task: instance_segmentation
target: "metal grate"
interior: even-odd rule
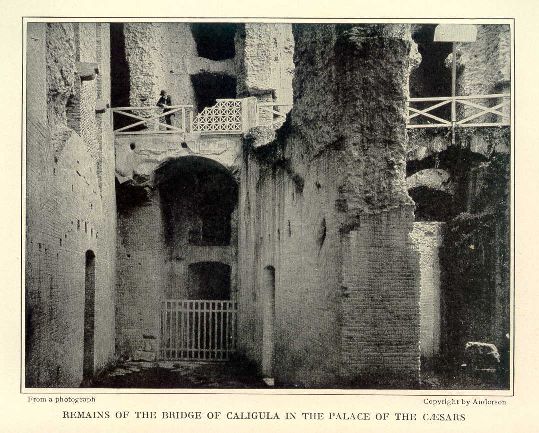
[[[198,360],[227,361],[236,348],[237,310],[237,302],[225,300],[165,300],[163,304],[161,319],[161,339],[160,354],[162,359],[169,360]]]

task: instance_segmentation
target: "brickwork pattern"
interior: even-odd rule
[[[67,126],[66,101],[76,88],[74,36],[73,23],[57,24],[30,24],[28,29],[27,86],[28,109],[27,116],[26,165],[26,213],[27,217],[25,270],[26,320],[26,386],[78,386],[82,379],[85,254],[88,249],[94,251],[96,258],[95,332],[94,364],[96,369],[102,368],[114,358],[114,303],[115,255],[114,216],[115,210],[112,143],[109,123],[101,126],[107,151],[99,156],[94,145],[97,139],[96,116],[89,107],[83,116],[82,137]],[[94,40],[87,45],[95,51],[95,24],[88,24],[78,41]],[[97,160],[107,158],[102,189],[98,187]],[[94,106],[96,96],[95,92],[84,92],[80,105]],[[84,137],[91,137],[94,143],[88,143]],[[104,62],[108,62],[108,56],[103,56]]]
[[[398,378],[401,383],[417,383],[419,376],[419,291],[409,290],[415,286],[418,272],[418,254],[413,251],[409,235],[411,222],[410,210],[398,210],[374,216],[363,216],[359,227],[348,234],[344,240],[343,255],[343,328],[342,332],[343,356],[343,374],[352,379],[375,383]]]

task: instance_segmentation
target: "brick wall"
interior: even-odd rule
[[[379,383],[390,385],[395,381],[400,385],[417,383],[419,372],[419,291],[415,290],[417,282],[418,258],[413,249],[409,233],[411,229],[411,210],[393,210],[380,215],[362,216],[360,224],[343,239],[343,305],[342,356],[343,374],[353,380],[372,385]]]
[[[115,232],[114,165],[110,123],[95,116],[95,84],[79,95],[81,107],[86,107],[81,116],[81,135],[67,126],[66,103],[72,93],[77,91],[75,71],[75,30],[72,23],[54,24],[29,23],[28,29],[27,74],[26,207],[26,278],[25,282],[26,310],[26,386],[78,386],[82,379],[85,284],[85,253],[91,249],[96,255],[94,366],[98,370],[114,358],[114,324]],[[84,52],[95,60],[96,52],[96,24],[84,24],[78,39]],[[98,161],[103,165],[103,182],[100,188],[97,172]],[[109,55],[102,55],[102,72],[107,73]],[[102,134],[98,138],[97,125],[100,121]],[[97,141],[102,141],[102,153],[98,152]],[[102,31],[107,35],[107,26],[103,25]],[[110,88],[104,88],[104,95],[108,95]]]

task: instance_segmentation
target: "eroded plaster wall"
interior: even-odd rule
[[[504,93],[510,91],[511,69],[511,35],[509,25],[477,25],[477,38],[475,42],[457,44],[458,78],[458,95],[483,95],[495,93]]]
[[[275,316],[273,373],[280,381],[313,385],[332,381],[339,375],[340,353],[340,332],[335,323],[340,307],[340,292],[337,282],[340,271],[339,256],[338,215],[331,211],[337,198],[335,175],[338,171],[337,157],[331,156],[311,162],[311,170],[305,178],[299,179],[284,166],[261,163],[255,155],[249,154],[241,171],[239,253],[239,303],[238,334],[241,352],[257,362],[262,364],[262,335],[266,295],[262,290],[268,290],[264,283],[265,269],[270,266],[275,269]]]
[[[274,100],[282,104],[292,104],[292,82],[294,70],[293,56],[294,52],[294,42],[291,24],[255,23],[245,23],[242,30],[238,34],[236,38],[236,48],[237,54],[236,59],[238,74],[238,96],[242,97],[249,96],[256,96],[263,100],[265,96],[269,100]]]
[[[85,290],[85,256],[89,249],[95,253],[95,317],[93,359],[96,371],[114,359],[115,202],[114,183],[114,153],[109,115],[96,113],[96,99],[110,100],[109,69],[109,28],[107,24],[84,23],[28,23],[27,78],[26,207],[26,255],[25,259],[26,331],[26,386],[77,387],[82,381]],[[75,63],[79,61],[97,63],[101,76],[100,80],[80,81]],[[80,130],[68,128],[76,116]],[[67,109],[69,99],[78,101],[74,108]]]
[[[294,29],[295,51],[294,105],[290,121],[284,125],[274,143],[250,152],[245,159],[241,174],[240,219],[240,304],[239,331],[240,347],[244,354],[258,362],[262,359],[263,273],[267,266],[275,267],[275,351],[272,374],[282,382],[310,386],[346,383],[377,385],[384,381],[394,384],[417,382],[419,371],[419,279],[418,254],[413,250],[410,235],[413,221],[412,203],[406,192],[404,103],[407,96],[410,43],[409,26],[365,26],[295,25]]]

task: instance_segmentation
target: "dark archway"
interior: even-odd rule
[[[192,34],[196,44],[197,52],[199,56],[213,60],[223,60],[230,59],[235,57],[235,35],[239,24],[231,23],[192,23],[191,28]]]
[[[444,222],[450,220],[455,216],[455,212],[453,204],[453,198],[451,194],[438,190],[425,187],[418,187],[409,189],[409,193],[415,203],[415,221],[435,221]]]
[[[95,255],[93,251],[87,250],[85,257],[85,293],[84,316],[84,333],[83,366],[83,379],[86,380],[90,379],[94,373],[94,344],[95,322]]]
[[[238,187],[235,180],[225,167],[214,161],[204,158],[190,156],[169,161],[156,170],[155,179],[159,191],[165,232],[165,241],[171,249],[176,250],[182,245],[207,246],[226,246],[231,244],[231,215],[236,206],[238,198]]]

